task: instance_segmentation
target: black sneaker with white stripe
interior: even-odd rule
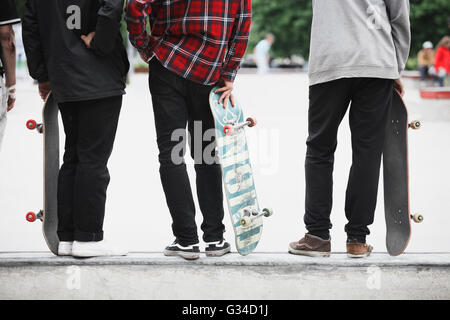
[[[194,260],[199,258],[200,254],[199,243],[187,246],[181,246],[176,239],[172,244],[166,247],[164,253],[165,256],[179,256],[185,259],[190,260]]]
[[[224,255],[230,252],[231,250],[230,244],[223,239],[224,240],[213,242],[207,242],[205,252],[206,256],[215,257],[223,256]]]

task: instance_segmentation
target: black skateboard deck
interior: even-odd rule
[[[27,121],[27,128],[31,130],[36,130],[43,135],[43,165],[43,199],[44,207],[37,214],[33,212],[29,212],[26,217],[28,221],[33,222],[37,219],[42,220],[42,228],[45,241],[51,252],[57,255],[58,253],[59,240],[57,234],[57,226],[58,222],[57,211],[57,191],[59,168],[60,164],[59,159],[59,136],[58,113],[58,105],[54,99],[53,95],[50,93],[47,97],[44,104],[42,112],[42,124],[38,124],[33,120]]]
[[[417,222],[421,222],[424,218],[420,215],[415,215],[413,218],[410,213],[409,189],[408,146],[408,128],[416,129],[420,128],[420,121],[414,121],[408,124],[408,114],[406,106],[401,96],[394,90],[391,109],[390,110],[386,127],[383,155],[384,196],[386,228],[387,232],[386,237],[386,242],[387,250],[390,255],[395,256],[402,254],[405,250],[409,242],[411,234],[411,219]]]

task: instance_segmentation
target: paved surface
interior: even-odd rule
[[[0,299],[167,299],[171,300],[184,299],[229,299],[233,300],[252,299],[450,299],[450,254],[406,254],[399,257],[390,257],[385,254],[375,254],[367,259],[347,259],[344,254],[334,254],[329,258],[316,258],[302,257],[285,254],[254,254],[244,258],[234,253],[221,258],[202,258],[196,261],[189,262],[177,257],[166,258],[160,253],[132,253],[126,257],[108,258],[75,259],[68,257],[56,257],[46,253],[0,253]]]

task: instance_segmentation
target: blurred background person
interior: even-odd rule
[[[0,150],[6,125],[7,112],[11,110],[14,106],[15,100],[16,68],[15,36],[12,25],[20,22],[20,20],[16,8],[15,0],[1,0],[0,3]]]
[[[436,51],[434,65],[434,71],[436,72],[436,76],[435,76],[440,87],[444,86],[445,79],[450,73],[450,36],[446,36],[441,39],[438,45]]]
[[[258,42],[258,43],[255,48],[254,53],[257,66],[258,70],[258,74],[263,74],[268,73],[270,66],[270,55],[269,51],[275,40],[275,36],[273,34],[269,33],[270,34],[267,34],[265,38]]]
[[[433,45],[430,41],[426,41],[423,45],[423,49],[419,51],[418,56],[418,67],[420,74],[421,85],[422,84],[424,84],[428,77],[430,68],[432,67],[434,63],[435,53],[433,49]]]

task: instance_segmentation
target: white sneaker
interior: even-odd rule
[[[74,241],[73,246],[72,252],[72,256],[77,257],[88,257],[111,256],[124,256],[129,253],[125,250],[113,247],[104,241],[94,241],[86,242]]]
[[[73,243],[72,241],[61,241],[59,242],[58,251],[58,256],[70,256],[72,255],[72,251]]]

